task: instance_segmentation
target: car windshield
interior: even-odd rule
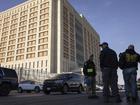
[[[55,76],[54,75],[53,79],[67,79],[69,76],[69,74],[59,74]]]
[[[27,80],[25,81],[21,81],[20,84],[36,84],[34,83],[36,82]]]
[[[15,71],[15,70],[10,69],[6,68],[2,68],[3,72],[4,72],[5,76],[12,77],[17,77],[17,75]]]

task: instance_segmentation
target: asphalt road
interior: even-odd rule
[[[11,94],[7,97],[0,97],[0,105],[98,105],[96,104],[101,105],[106,105],[104,104],[111,105],[140,105],[140,102],[136,103],[137,104],[131,103],[127,103],[125,100],[124,94],[122,93],[121,92],[121,97],[123,101],[122,103],[103,103],[102,97],[102,93],[98,93],[99,97],[99,99],[88,99],[85,93],[81,94],[74,93],[70,93],[63,95],[62,95],[59,93],[54,93],[49,95],[45,95],[42,93],[37,94],[35,93],[21,93],[23,94],[16,93],[12,94],[14,93]]]

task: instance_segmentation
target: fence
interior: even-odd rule
[[[47,71],[45,70],[33,69],[29,69],[25,68],[27,69],[23,68],[20,68],[16,69],[16,70],[18,77],[19,82],[25,80],[33,80],[37,82],[41,83],[46,79],[50,78],[55,75],[57,74],[53,73],[47,73]]]

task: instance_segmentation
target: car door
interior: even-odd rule
[[[20,83],[19,87],[20,87],[24,90],[28,90],[28,81],[24,81]]]
[[[21,84],[23,85],[21,85],[23,90],[32,90],[32,81],[26,81]]]
[[[30,83],[28,85],[28,89],[30,90],[34,90],[35,86],[35,82],[34,81],[30,81]]]

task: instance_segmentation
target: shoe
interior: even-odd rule
[[[90,99],[96,99],[100,97],[96,95],[92,95],[87,97]]]
[[[93,99],[93,96],[88,96],[88,99]]]
[[[115,97],[113,95],[109,95],[110,99],[111,98]]]
[[[104,100],[104,103],[110,103],[110,101],[108,100]]]
[[[99,98],[99,96],[95,95],[91,96],[94,98]]]
[[[120,98],[119,94],[118,96],[116,96],[115,102],[117,103],[121,103],[122,101]]]
[[[131,102],[131,98],[130,97],[126,97],[126,101],[129,102]]]
[[[109,98],[104,97],[106,98],[104,98],[104,103],[110,103]]]
[[[132,98],[132,102],[136,103],[137,102],[137,98],[133,97]]]

